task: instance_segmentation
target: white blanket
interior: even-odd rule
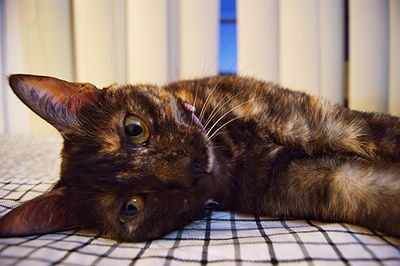
[[[121,243],[106,239],[80,231],[70,231],[26,237],[4,238],[0,239],[0,265],[153,265],[203,265],[209,263],[213,265],[263,265],[267,264],[302,265],[400,265],[400,239],[352,225],[335,223],[325,223],[303,220],[285,220],[263,217],[257,217],[225,212],[212,212],[209,217],[193,223],[178,231],[174,231],[158,240],[141,243]],[[0,217],[21,203],[41,194],[50,188],[58,178],[59,156],[61,140],[57,138],[29,138],[0,136]]]

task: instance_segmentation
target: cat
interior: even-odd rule
[[[207,207],[258,215],[312,219],[329,222],[345,222],[359,225],[400,237],[400,118],[386,114],[358,112],[303,93],[289,90],[273,84],[247,77],[231,76],[217,76],[176,82],[162,86],[148,84],[134,85],[113,85],[100,90],[90,83],[73,83],[50,77],[17,74],[9,76],[9,83],[14,92],[27,106],[57,129],[63,137],[62,160],[59,180],[50,191],[17,207],[0,219],[0,236],[4,237],[44,233],[70,229],[90,229],[100,232],[103,236],[121,241],[142,241],[158,238],[195,220],[204,217]]]

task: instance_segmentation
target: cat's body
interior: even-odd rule
[[[390,115],[356,112],[298,92],[289,91],[272,84],[242,77],[214,77],[173,83],[162,87],[150,85],[115,85],[103,90],[96,89],[93,85],[70,83],[51,78],[22,75],[10,76],[10,83],[16,93],[29,107],[56,127],[65,139],[62,155],[61,178],[52,191],[17,208],[0,221],[0,235],[14,235],[53,231],[68,228],[91,228],[102,231],[107,236],[118,239],[136,241],[160,237],[165,233],[184,225],[204,214],[204,203],[211,199],[219,203],[219,208],[260,215],[303,218],[354,223],[400,237],[400,119]]]

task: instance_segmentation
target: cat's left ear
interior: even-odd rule
[[[20,205],[8,213],[0,219],[0,237],[4,237],[30,235],[41,233],[45,233],[76,228],[80,227],[80,223],[75,213],[66,199],[62,188],[58,188],[35,198]]]
[[[100,94],[100,90],[90,83],[75,83],[69,82],[52,77],[18,74],[9,76],[9,83],[15,94],[33,111],[55,127],[61,132],[67,129],[76,122],[76,118],[79,111],[83,106],[96,102],[99,98]]]

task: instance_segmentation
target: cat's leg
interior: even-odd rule
[[[346,222],[361,225],[400,237],[400,163],[393,164],[377,162],[373,162],[363,159],[352,157],[325,156],[316,159],[307,158],[293,160],[277,171],[275,176],[268,176],[268,187],[265,192],[264,199],[258,207],[261,214],[277,216],[306,218],[327,221]]]
[[[367,159],[380,160],[395,162],[400,162],[400,118],[385,114],[357,112],[337,105],[333,105],[323,100],[300,93],[285,91],[282,93],[275,93],[262,102],[267,114],[258,115],[261,126],[266,129],[266,134],[270,133],[277,142],[286,146],[296,146],[306,151],[310,154],[331,152],[336,153],[356,155]]]

